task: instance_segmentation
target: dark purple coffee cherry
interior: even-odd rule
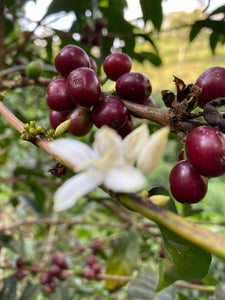
[[[52,265],[49,270],[48,273],[51,277],[58,276],[61,271],[61,268],[57,265]]]
[[[103,29],[107,26],[107,22],[106,19],[98,19],[97,21],[96,19],[95,26],[95,32],[99,33],[99,32],[103,31],[101,30]]]
[[[209,126],[201,126],[192,130],[187,137],[185,143],[185,150],[187,158],[194,167],[203,175],[209,177],[216,177],[225,174],[225,135],[221,132]]]
[[[117,52],[119,53],[113,53],[106,57],[105,61],[104,59],[103,67],[104,71],[108,78],[115,81],[121,76],[126,73],[130,72],[132,66],[132,62],[130,57],[127,55]]]
[[[96,256],[95,255],[91,255],[87,258],[86,263],[90,266],[91,266],[96,263]]]
[[[68,112],[61,112],[52,110],[51,112],[50,110],[49,118],[50,124],[53,129],[55,129],[62,123],[67,120],[67,118]]]
[[[93,105],[99,101],[101,93],[100,82],[98,75],[91,69],[86,67],[82,67],[75,70],[70,73],[67,79],[67,91],[74,103],[82,106],[86,106],[89,107]]]
[[[130,100],[136,102],[138,102],[145,98],[149,97],[152,91],[152,87],[150,82],[148,78],[144,75],[140,73],[135,72],[131,72],[123,75],[118,78],[116,82],[116,91],[119,96],[124,99]]]
[[[155,107],[155,103],[154,99],[150,96],[149,97],[142,99],[137,103],[150,107]]]
[[[90,268],[85,268],[83,271],[82,276],[83,278],[88,279],[89,279],[89,280],[94,278],[95,276],[95,275],[94,271]]]
[[[101,273],[102,267],[99,263],[93,263],[95,264],[91,265],[91,269],[93,270],[95,274],[97,274]]]
[[[71,119],[71,123],[68,129],[68,133],[69,132],[76,136],[83,136],[87,134],[91,129],[93,125],[91,112],[90,111],[87,107],[77,106],[76,108],[67,115],[67,119]]]
[[[202,91],[198,98],[198,106],[202,108],[203,108],[205,104],[214,99],[221,97],[225,97],[225,83],[224,85],[225,77],[225,67],[216,66],[208,69],[203,72],[198,78],[195,83],[195,84],[201,88],[202,88]]]
[[[58,266],[62,269],[67,269],[68,267],[64,257],[59,253],[58,252],[54,254],[51,259],[52,263]]]
[[[123,138],[125,138],[128,134],[132,132],[134,128],[134,126],[133,122],[131,118],[128,118],[127,122],[119,129],[118,128],[117,133]]]
[[[68,45],[63,48],[60,51],[57,55],[55,59],[55,65],[56,69],[62,77],[67,78],[70,72],[78,68],[83,67],[89,67],[90,63],[89,58],[86,52],[81,48],[75,45]]]
[[[104,125],[106,125],[116,130],[121,128],[126,122],[128,118],[128,112],[126,107],[122,100],[117,97],[113,96],[108,96],[95,105],[94,106],[92,112],[92,119],[94,124],[99,128],[103,126]]]
[[[23,258],[19,257],[21,258],[19,258],[16,260],[16,264],[17,268],[20,268],[25,265],[23,264],[25,263]]]
[[[47,88],[47,95],[46,100],[47,104],[51,110],[60,111],[66,111],[71,110],[73,109],[75,105],[68,95],[66,88],[66,80],[64,79],[56,79],[49,84]]]
[[[43,285],[45,285],[51,281],[51,275],[49,273],[45,273],[41,275],[40,279],[40,283]]]
[[[27,272],[23,269],[19,269],[15,274],[16,279],[19,280],[23,278],[27,275]]]
[[[171,192],[174,197],[177,201],[181,203],[192,204],[201,201],[204,197],[207,191],[207,179],[202,175],[186,160],[182,160],[175,165],[171,171],[169,179]]]
[[[90,56],[89,57],[90,63],[90,67],[93,71],[97,72],[97,65],[95,60]]]

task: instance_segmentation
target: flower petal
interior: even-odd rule
[[[103,182],[106,187],[112,190],[119,192],[123,192],[127,193],[132,192],[136,192],[142,189],[143,189],[146,184],[146,180],[145,176],[141,173],[141,171],[134,167],[130,165],[126,164],[126,165],[119,167],[112,168],[104,175],[106,175]]]
[[[57,212],[67,209],[73,206],[76,202],[76,201],[101,184],[103,179],[104,174],[93,170],[86,172],[80,173],[72,177],[63,184],[56,192],[54,196],[54,210]]]
[[[141,151],[145,146],[149,138],[149,132],[148,128],[146,124],[144,124],[138,127],[125,137],[123,141],[124,154],[126,158],[127,161],[132,164],[136,161]]]
[[[80,169],[77,166],[94,158],[96,158],[96,156],[94,152],[89,146],[84,143],[83,143],[78,140],[67,138],[62,138],[53,141],[49,143],[49,147],[53,150],[55,154],[65,158],[74,164],[74,170],[77,171]]]
[[[103,126],[96,132],[95,136],[95,140],[93,144],[93,148],[98,157],[101,159],[102,163],[104,163],[108,165],[108,167],[111,165],[119,164],[123,164],[124,160],[123,154],[122,139],[117,133],[116,131],[112,129],[107,126]]]
[[[151,135],[149,140],[145,146],[140,153],[137,162],[137,167],[144,173],[142,174],[146,174],[150,172],[157,166],[158,162],[161,157],[167,142],[168,136],[168,135],[170,131],[168,127],[165,127],[158,130]]]

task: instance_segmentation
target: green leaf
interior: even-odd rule
[[[159,31],[162,23],[163,15],[162,10],[162,6],[161,4],[162,0],[140,0],[141,8],[142,8],[143,18],[145,22],[145,23],[149,20],[153,23],[154,27]]]
[[[107,20],[108,21],[107,28],[110,33],[115,33],[124,34],[131,37],[131,36],[133,33],[133,26],[122,17],[119,12],[111,7],[100,7],[100,11],[101,11],[103,15]]]
[[[141,52],[137,53],[134,53],[134,56],[133,57],[139,61],[142,62],[145,60],[147,60],[153,64],[153,65],[158,67],[159,66],[162,64],[161,58],[156,54],[152,52]]]
[[[47,16],[54,13],[57,13],[61,11],[65,11],[67,12],[74,11],[76,15],[77,19],[80,19],[82,15],[84,15],[86,10],[92,10],[92,5],[91,0],[81,1],[62,0],[53,0],[49,6],[47,12],[45,16]]]
[[[225,300],[225,292],[224,285],[220,284],[219,283],[216,287],[215,292],[215,300]]]
[[[157,273],[153,271],[152,267],[147,266],[142,269],[141,270],[137,276],[130,282],[128,289],[128,295],[126,300],[174,300],[175,298],[175,287],[174,285],[169,287],[158,293],[154,293],[157,286],[158,278]]]
[[[41,186],[37,184],[36,185],[33,181],[29,183],[31,189],[33,193],[35,198],[36,206],[38,207],[39,211],[44,211],[45,205],[46,196],[44,191],[41,187]]]
[[[13,236],[6,234],[1,233],[0,236],[0,248],[5,247],[3,248],[7,248],[11,250],[16,253],[18,253],[19,249],[19,245],[18,241],[13,240]]]
[[[0,293],[0,300],[14,300],[16,299],[16,295],[17,283],[15,276],[12,276],[8,278],[8,279],[5,283],[3,288]]]
[[[213,31],[210,35],[209,41],[210,43],[210,47],[213,54],[215,54],[215,50],[218,42],[219,40],[220,35],[217,33]]]
[[[24,289],[20,298],[18,299],[21,300],[36,299],[37,296],[40,291],[40,285],[35,284],[34,286],[31,282],[28,282]]]
[[[165,258],[161,260],[159,268],[160,268],[159,273],[159,281],[157,291],[159,291],[168,286],[177,280],[195,281],[199,280],[203,278],[207,275],[212,258],[210,253],[197,246],[178,236],[174,233],[162,226],[159,226],[163,237],[165,250]]]
[[[131,230],[127,232],[129,233],[125,233],[116,240],[113,248],[113,252],[107,264],[106,269],[106,274],[116,275],[121,276],[132,276],[133,269],[136,265],[139,253],[139,243],[137,231]],[[123,285],[127,283],[125,282],[111,280],[106,280],[105,285],[105,289],[112,291]]]
[[[225,14],[225,5],[224,5],[222,6],[221,6],[216,9],[209,14],[209,17],[213,15],[222,13]]]
[[[225,22],[222,20],[213,20],[206,18],[208,19],[196,21],[192,26],[192,28],[189,37],[190,41],[193,41],[194,39],[201,30],[203,27],[208,28],[219,34],[224,35],[225,29]]]

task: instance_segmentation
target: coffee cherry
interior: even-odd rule
[[[67,117],[68,113],[66,112],[61,112],[52,110],[51,112],[50,110],[49,118],[50,124],[53,129],[56,129],[58,126],[59,125],[63,122],[67,120]]]
[[[82,67],[75,70],[70,73],[67,79],[67,91],[74,103],[82,106],[86,106],[88,107],[93,105],[98,102],[101,94],[100,81],[98,76],[92,69],[84,67]]]
[[[187,137],[185,144],[185,150],[187,158],[196,170],[203,175],[209,177],[216,177],[221,175],[225,173],[225,137],[223,133],[211,127],[207,126],[203,126],[195,128],[191,131]]]
[[[96,256],[95,255],[91,255],[87,258],[86,263],[90,266],[91,266],[96,263]]]
[[[94,271],[90,268],[85,268],[83,271],[82,276],[83,278],[88,279],[89,279],[89,280],[94,278],[95,276],[95,275]]]
[[[134,128],[134,126],[133,122],[131,118],[128,118],[127,122],[120,128],[117,131],[118,134],[123,138],[125,138],[128,134],[132,132]]]
[[[42,274],[42,275],[40,279],[40,283],[43,285],[44,285],[50,282],[51,281],[51,277],[49,273],[46,273]]]
[[[196,203],[203,199],[207,191],[207,179],[203,176],[186,160],[182,160],[175,165],[171,171],[169,179],[171,192],[174,197],[178,202],[183,203],[189,204]]]
[[[25,74],[27,77],[28,78],[36,80],[41,74],[43,70],[43,69],[42,65],[40,61],[32,61],[34,62],[30,62],[27,66],[25,70]]]
[[[179,154],[178,157],[178,161],[184,160],[185,159],[184,154],[184,149],[182,149]]]
[[[73,45],[68,45],[61,49],[61,50],[57,55],[55,59],[55,65],[56,69],[62,77],[67,78],[70,72],[80,67],[89,67],[90,63],[89,58],[86,52],[81,48],[77,46]]]
[[[26,271],[23,269],[19,269],[15,274],[16,279],[19,280],[23,278],[27,275]]]
[[[53,293],[55,291],[56,285],[56,281],[53,279],[50,280],[50,281],[43,286],[43,290],[47,293]]]
[[[93,71],[97,72],[97,65],[95,60],[90,56],[89,57],[90,63],[90,67]]]
[[[95,105],[94,106],[92,112],[92,119],[94,124],[99,128],[103,126],[104,125],[106,125],[116,130],[120,128],[126,123],[128,116],[128,112],[126,107],[122,101],[122,100],[117,97],[113,96],[108,96]]]
[[[93,273],[97,274],[101,273],[102,268],[100,264],[98,263],[94,263],[91,267],[91,269],[95,272]]]
[[[47,88],[47,95],[46,102],[50,109],[57,111],[66,111],[71,110],[73,109],[75,105],[70,98],[66,90],[66,80],[64,79],[56,79],[49,84]]]
[[[108,22],[104,19],[98,19],[97,21],[96,19],[95,26],[95,31],[98,33],[102,31],[102,29],[106,27],[107,23]]]
[[[57,265],[52,265],[49,270],[48,273],[51,277],[54,276],[52,277],[57,276],[58,276],[61,271],[61,268]]]
[[[202,92],[198,98],[198,106],[202,107],[203,109],[204,105],[213,99],[220,97],[225,97],[225,83],[224,85],[225,77],[225,67],[215,66],[204,71],[198,78],[195,83],[195,84],[201,88],[202,88]]]
[[[115,81],[121,76],[126,73],[130,72],[132,66],[132,62],[130,57],[122,53],[113,53],[106,57],[105,61],[104,59],[103,67],[104,71],[108,78]]]
[[[126,99],[133,101],[138,102],[145,98],[149,97],[152,91],[152,87],[150,82],[148,78],[144,75],[140,73],[134,72],[130,72],[132,73],[127,73],[119,77],[116,82],[116,91],[121,98]]]
[[[52,257],[51,259],[52,263],[58,266],[62,269],[67,269],[68,267],[66,262],[63,256],[59,253],[55,253]]]
[[[23,258],[19,258],[16,260],[16,264],[17,268],[22,268],[20,267],[24,266],[24,259]]]
[[[149,97],[142,99],[139,101],[138,102],[139,104],[151,107],[155,107],[155,103],[154,99],[150,96]]]
[[[71,123],[68,129],[68,131],[76,136],[83,136],[87,134],[91,129],[93,124],[90,110],[88,108],[80,106],[77,106],[74,110],[67,115],[67,119],[71,119]]]

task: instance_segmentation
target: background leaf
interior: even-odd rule
[[[194,281],[200,280],[206,276],[208,272],[211,261],[211,254],[199,247],[178,236],[174,233],[162,226],[159,226],[163,237],[165,250],[165,257],[160,263],[159,281],[157,289],[159,291],[164,288],[168,286],[177,280]]]
[[[17,283],[15,276],[12,276],[8,278],[8,279],[5,283],[2,290],[1,289],[0,296],[0,300],[14,300],[16,299],[16,295]]]
[[[140,0],[141,8],[142,8],[143,18],[145,22],[145,23],[149,20],[153,23],[154,27],[159,31],[162,23],[162,17],[163,17],[162,13],[161,0]]]
[[[174,300],[175,298],[175,286],[173,285],[169,287],[158,293],[154,293],[157,286],[158,278],[156,271],[155,273],[152,268],[148,266],[149,267],[144,267],[139,273],[130,283],[128,289],[128,295],[126,300]]]

